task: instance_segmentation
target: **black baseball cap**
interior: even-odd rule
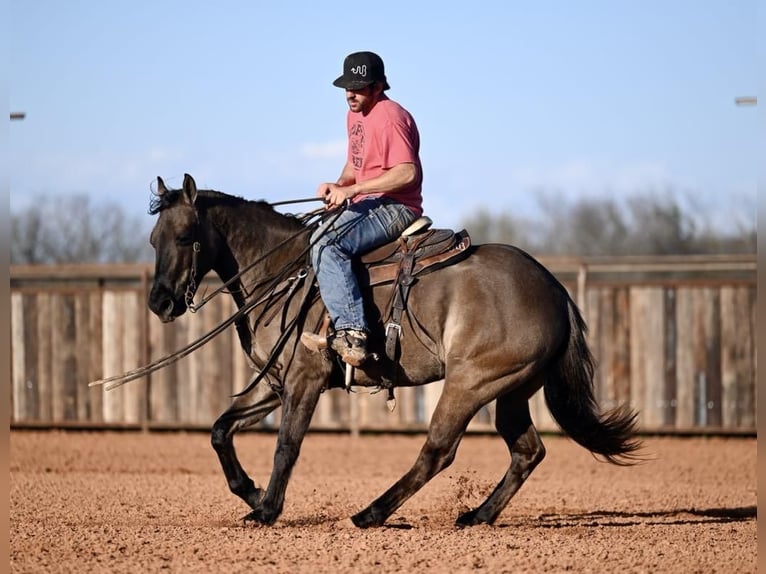
[[[338,87],[348,90],[356,90],[361,89],[375,82],[382,82],[384,91],[390,89],[386,79],[383,60],[377,54],[367,51],[353,53],[347,56],[344,61],[343,68],[343,75],[337,78],[332,84]]]

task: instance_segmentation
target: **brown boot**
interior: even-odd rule
[[[367,334],[361,331],[350,329],[343,329],[335,333],[330,340],[330,347],[339,354],[343,361],[355,367],[360,366],[366,359],[368,355],[366,348],[367,344]]]

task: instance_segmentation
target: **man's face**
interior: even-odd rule
[[[361,112],[363,115],[367,115],[377,101],[380,93],[379,87],[377,83],[357,90],[346,90],[345,92],[348,105],[352,112]]]

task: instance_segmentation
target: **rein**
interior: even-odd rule
[[[244,318],[255,308],[270,301],[276,296],[281,296],[287,293],[292,297],[300,284],[310,275],[313,283],[313,276],[302,267],[294,277],[282,279],[311,249],[316,241],[308,243],[307,249],[302,250],[298,257],[281,272],[274,276],[265,279],[252,287],[251,292],[262,286],[266,285],[262,295],[252,301],[243,303],[233,314],[211,330],[186,346],[149,364],[122,374],[101,379],[89,383],[90,387],[104,385],[106,390],[111,390],[170,365],[203,346],[230,326]],[[315,221],[299,232],[291,236],[271,249],[261,257],[248,265],[196,305],[192,302],[197,287],[195,278],[201,245],[198,241],[194,240],[191,270],[192,274],[188,283],[185,298],[190,311],[196,312],[216,295],[224,291],[245,273],[288,242],[318,226],[319,221]],[[298,314],[284,329],[257,377],[242,391],[233,396],[244,395],[268,374],[298,320]],[[321,212],[325,212],[335,221],[350,203],[347,202],[340,206],[328,211],[322,207],[298,218],[305,222],[313,218]],[[270,386],[278,393],[281,389],[269,382]],[[308,286],[303,303],[308,299]],[[292,201],[316,201],[316,199]]]

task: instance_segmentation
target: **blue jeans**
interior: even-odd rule
[[[321,296],[336,330],[350,329],[368,332],[362,296],[352,266],[354,258],[372,249],[396,238],[416,219],[411,210],[402,204],[386,199],[369,199],[352,204],[336,218],[331,215],[312,235],[312,263],[318,280]]]

